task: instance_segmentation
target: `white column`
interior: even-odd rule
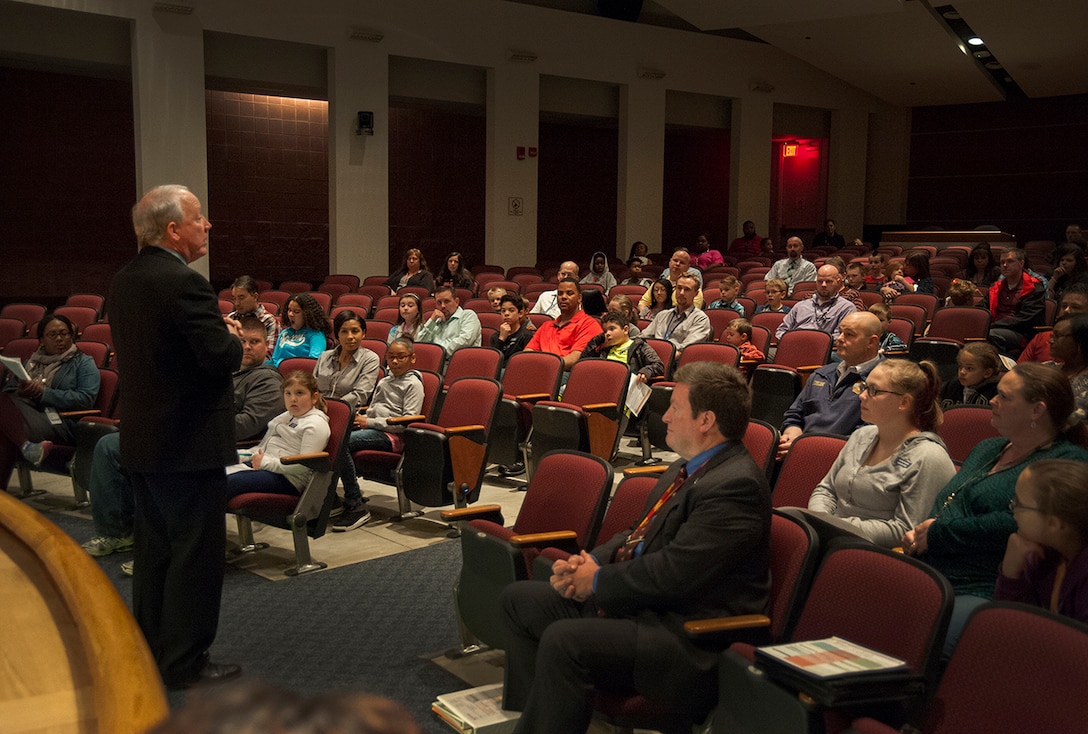
[[[184,16],[152,11],[148,2],[135,17],[132,46],[137,198],[154,186],[171,183],[186,185],[202,202],[205,213],[214,226],[215,215],[214,204],[208,197],[208,182],[203,35],[197,16]],[[202,258],[192,266],[207,277],[210,271],[209,260]],[[216,257],[213,248],[208,257]]]
[[[389,224],[388,204],[389,198],[388,162],[389,128],[388,56],[381,44],[348,39],[329,51],[329,130],[330,272],[363,275],[389,272],[388,254]],[[374,135],[358,135],[356,120],[358,111],[371,111],[374,116]]]
[[[660,80],[640,80],[620,87],[619,106],[619,138],[616,255],[625,259],[632,242],[640,240],[647,243],[649,251],[661,250],[663,210],[663,177],[665,146],[666,97],[665,88]]]
[[[731,133],[731,156],[729,220],[730,236],[721,240],[725,247],[734,238],[740,235],[742,222],[752,219],[758,233],[769,237],[770,202],[771,198],[770,191],[772,152],[773,101],[765,95],[758,97],[748,97],[732,100]]]
[[[846,238],[848,244],[852,239],[861,237],[864,220],[867,163],[868,113],[863,110],[851,110],[837,109],[831,111],[831,132],[829,157],[827,213],[835,221],[838,232]]]
[[[538,172],[538,158],[528,156],[528,148],[538,148],[539,116],[539,73],[534,63],[504,62],[488,71],[487,80],[486,200],[485,221],[485,255],[487,263],[505,267],[535,263],[537,259]],[[526,148],[525,160],[517,160],[517,147]],[[539,155],[547,155],[549,151],[539,151]]]

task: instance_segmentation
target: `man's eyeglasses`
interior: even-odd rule
[[[869,397],[873,398],[877,397],[881,394],[891,394],[899,396],[905,395],[905,393],[882,389],[877,388],[864,381],[859,381],[852,386],[853,393],[860,396],[862,392],[867,392]]]

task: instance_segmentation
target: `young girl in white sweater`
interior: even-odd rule
[[[284,399],[286,411],[276,417],[269,423],[267,432],[247,464],[252,466],[252,471],[237,471],[228,476],[227,499],[243,494],[264,493],[300,495],[313,471],[302,465],[285,465],[280,462],[280,457],[325,451],[330,434],[326,406],[313,375],[302,371],[296,371],[287,375],[283,384]]]

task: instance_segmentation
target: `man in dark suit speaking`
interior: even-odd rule
[[[108,303],[124,394],[121,404],[121,463],[131,477],[135,497],[133,609],[167,687],[176,688],[234,677],[240,668],[208,662],[208,650],[216,635],[224,571],[225,466],[238,461],[234,446],[232,372],[240,366],[242,354],[239,324],[222,317],[210,282],[187,265],[207,254],[209,223],[196,196],[183,186],[169,185],[152,188],[132,210],[139,252],[113,279]]]
[[[669,446],[681,456],[662,476],[650,496],[640,521],[592,550],[554,564],[550,583],[523,580],[508,587],[501,598],[507,640],[503,707],[523,711],[515,732],[573,733],[586,731],[591,718],[594,689],[643,694],[686,712],[694,723],[703,720],[717,699],[716,653],[693,645],[681,632],[685,620],[765,612],[770,584],[769,569],[770,494],[765,475],[758,469],[741,441],[750,418],[751,394],[747,384],[736,368],[700,361],[679,369],[669,409],[664,415]]]

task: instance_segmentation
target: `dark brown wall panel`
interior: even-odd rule
[[[709,233],[712,246],[724,253],[730,242],[741,233],[728,231],[728,218],[730,163],[730,132],[726,130],[702,128],[668,127],[665,134],[663,217],[661,238],[662,250],[667,252],[678,246],[692,247],[698,234],[704,231]],[[649,234],[635,238],[651,239],[653,234]]]

